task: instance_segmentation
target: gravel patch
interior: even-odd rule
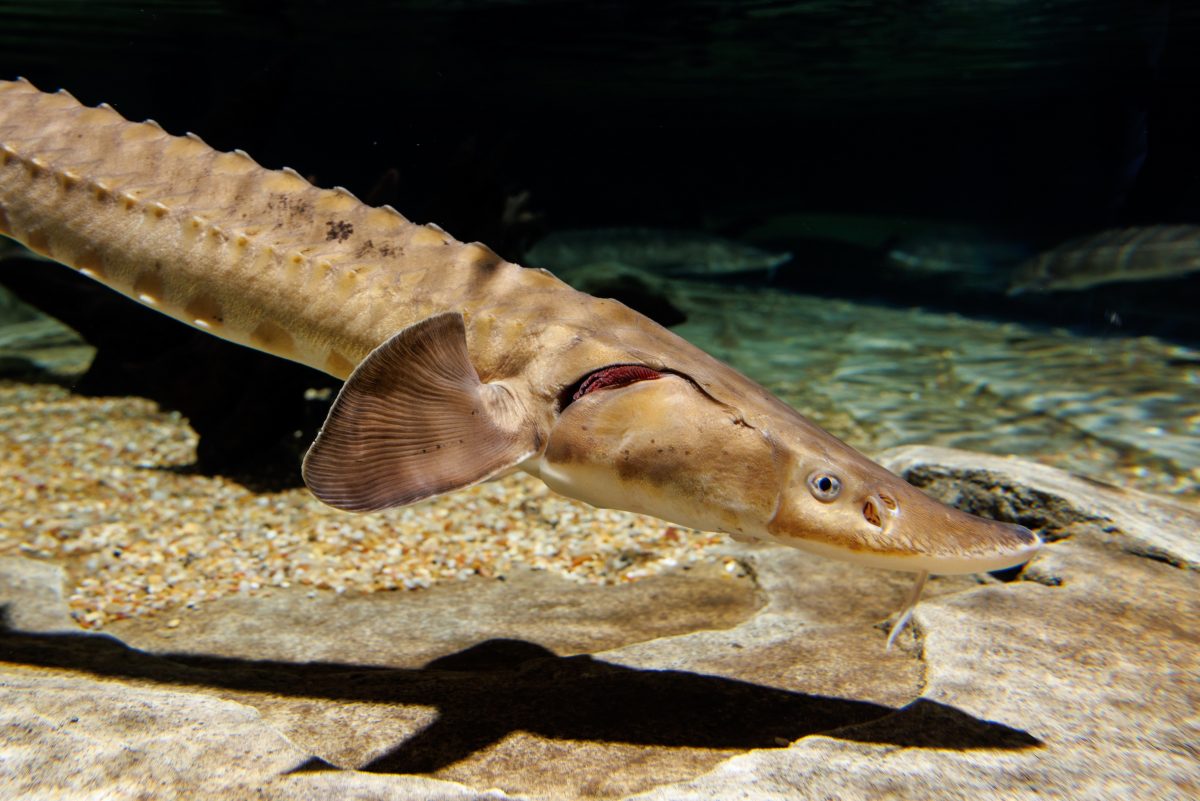
[[[220,597],[297,586],[342,593],[412,590],[475,576],[502,578],[517,565],[547,570],[580,582],[611,584],[633,581],[701,561],[723,562],[732,575],[740,568],[722,552],[726,537],[683,529],[649,517],[593,508],[553,494],[531,476],[515,475],[406,508],[370,515],[351,515],[322,505],[303,489],[259,495],[228,479],[193,474],[196,437],[183,418],[140,398],[84,398],[56,385],[0,381],[0,555],[24,555],[63,564],[72,580],[68,603],[78,623],[93,630],[115,620],[151,615],[176,615]]]

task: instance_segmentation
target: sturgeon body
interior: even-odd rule
[[[1009,289],[1009,295],[1085,290],[1112,283],[1175,279],[1200,271],[1200,226],[1192,224],[1163,224],[1110,230],[1070,240],[1021,263],[1015,271]]]
[[[0,83],[0,233],[191,326],[347,380],[304,464],[304,476],[316,496],[340,509],[367,511],[410,503],[523,468],[557,491],[595,505],[649,514],[683,525],[785,544],[871,566],[919,572],[960,573],[1006,568],[1029,560],[1041,543],[1024,527],[978,518],[938,503],[819,428],[743,375],[621,303],[577,292],[548,273],[509,263],[481,244],[458,242],[435,226],[413,224],[391,208],[369,208],[343,189],[316,189],[293,171],[264,169],[242,152],[216,152],[195,136],[173,137],[152,122],[130,123],[109,107],[85,107],[65,92],[47,94],[22,80]]]

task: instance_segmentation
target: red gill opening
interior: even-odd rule
[[[663,373],[641,365],[616,365],[599,370],[588,375],[580,384],[571,397],[572,402],[595,390],[625,386],[639,381],[656,379],[662,377]]]

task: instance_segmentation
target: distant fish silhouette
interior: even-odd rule
[[[1141,281],[1179,277],[1200,269],[1200,225],[1177,224],[1116,229],[1069,241],[1041,254],[1018,267],[1009,288],[1009,295],[1029,292],[1078,291],[1109,283]]]
[[[1020,263],[1029,257],[1032,249],[1019,242],[996,240],[969,240],[934,237],[913,237],[896,242],[887,252],[888,262],[916,273],[933,274],[955,273],[964,274],[992,274],[997,270]]]
[[[915,278],[934,279],[963,287],[984,291],[1000,291],[1006,287],[1010,270],[1030,257],[1033,250],[1021,241],[979,235],[969,238],[955,238],[930,235],[915,235],[898,240],[890,246],[887,252],[887,264]]]
[[[640,228],[609,228],[566,230],[550,234],[531,248],[525,260],[530,266],[541,267],[551,271],[568,270],[604,262],[614,262],[669,276],[698,276],[760,271],[771,273],[792,258],[792,253],[772,253],[735,241],[693,231]]]

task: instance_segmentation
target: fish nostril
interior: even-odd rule
[[[873,500],[869,499],[864,504],[862,511],[864,518],[872,525],[882,529],[882,523],[879,511]]]
[[[882,504],[890,511],[895,511],[898,506],[896,501],[888,495],[879,492],[878,497]]]

